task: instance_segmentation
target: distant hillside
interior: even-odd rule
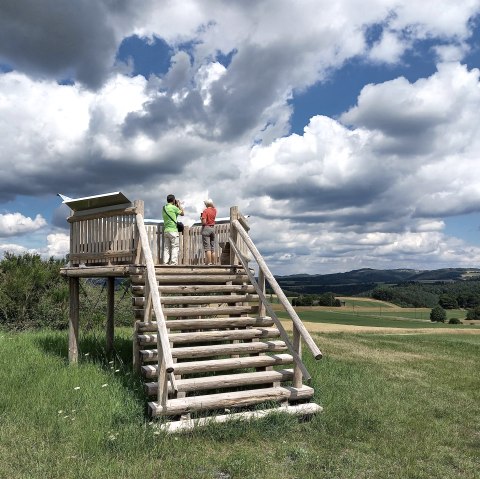
[[[338,294],[352,295],[359,294],[372,289],[379,284],[397,284],[411,282],[429,283],[442,282],[452,282],[480,278],[480,269],[474,268],[452,268],[431,270],[398,269],[384,270],[379,270],[366,268],[343,273],[319,275],[299,274],[275,277],[284,290],[306,294],[318,294],[326,292],[332,292]]]

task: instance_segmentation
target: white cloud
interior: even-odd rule
[[[417,41],[428,39],[436,56],[451,61],[467,53],[473,18],[480,9],[479,2],[368,0],[361,3],[350,0],[334,2],[306,0],[298,7],[287,1],[228,2],[217,0],[166,2],[136,1],[119,3],[101,2],[90,11],[83,2],[35,18],[29,8],[13,7],[1,23],[9,31],[0,35],[0,61],[13,65],[18,71],[0,75],[1,160],[0,198],[8,201],[19,195],[51,194],[59,190],[73,197],[122,189],[131,199],[144,198],[148,217],[159,216],[164,197],[171,192],[186,201],[187,214],[196,219],[204,196],[213,196],[223,217],[232,203],[258,218],[255,234],[278,269],[288,263],[297,270],[347,269],[380,261],[395,263],[418,254],[418,260],[459,261],[467,246],[444,236],[441,217],[480,210],[477,160],[479,152],[479,73],[456,63],[440,63],[436,75],[411,83],[403,78],[363,88],[356,105],[337,120],[319,115],[312,118],[302,135],[288,135],[292,95],[324,79],[348,60],[363,58],[387,63],[400,62],[406,49],[414,48]],[[132,33],[165,39],[174,50],[171,68],[163,77],[130,77],[114,67],[116,51],[121,41]],[[45,254],[63,255],[66,238],[54,231],[49,237]],[[372,45],[366,35],[371,26],[381,29],[379,41]],[[37,0],[36,9],[47,12],[52,0]],[[78,83],[60,86],[56,81],[67,75]],[[223,67],[217,57],[231,53],[231,63]],[[52,27],[54,21],[62,26],[63,44]],[[28,34],[35,23],[38,39]]]
[[[19,213],[8,213],[6,214],[0,214],[0,238],[23,235],[33,232],[47,225],[46,220],[38,213],[34,219],[26,217]]]
[[[8,252],[16,255],[20,255],[28,252],[32,252],[22,245],[5,243],[0,243],[0,258],[3,258],[4,254]]]
[[[48,257],[63,258],[69,253],[70,243],[69,235],[61,233],[54,233],[47,235],[47,250],[46,254]]]

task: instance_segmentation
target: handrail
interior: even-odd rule
[[[258,283],[255,279],[253,274],[249,270],[247,261],[244,258],[232,238],[230,238],[230,244],[245,270],[261,301],[265,306],[268,313],[276,325],[283,340],[292,354],[294,361],[302,372],[304,378],[308,381],[311,379],[311,376],[303,363],[300,356],[296,351],[281,322],[272,308]]]
[[[311,336],[303,324],[301,320],[283,292],[280,286],[269,269],[260,253],[246,231],[238,220],[233,220],[232,225],[234,226],[256,260],[266,279],[282,304],[302,338],[308,346],[313,355],[317,360],[322,358],[322,354],[318,347],[313,340]]]
[[[167,373],[174,373],[174,365],[166,326],[165,319],[161,305],[160,295],[158,289],[158,285],[156,281],[156,277],[155,268],[151,251],[148,243],[148,239],[142,214],[136,213],[136,220],[146,264],[146,273],[151,296],[153,309],[155,313],[157,326],[157,331],[165,363],[165,368]],[[160,352],[159,350],[159,365],[160,363]]]

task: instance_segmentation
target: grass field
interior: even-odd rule
[[[435,329],[450,328],[460,329],[465,328],[480,328],[480,321],[465,321],[466,311],[458,309],[454,310],[446,310],[448,320],[452,318],[460,318],[465,324],[457,325],[451,325],[447,323],[431,323],[430,318],[430,308],[402,308],[390,303],[355,297],[342,297],[340,299],[347,304],[339,308],[325,307],[297,307],[296,310],[303,321],[316,323],[335,324],[375,327],[410,328],[431,328]],[[274,305],[275,309],[280,318],[288,318],[281,305]]]
[[[0,333],[0,478],[182,478],[243,479],[348,478],[479,478],[480,418],[480,335],[454,334],[393,335],[371,334],[323,334],[316,337],[325,359],[316,362],[306,353],[305,358],[316,391],[315,400],[325,409],[308,423],[280,415],[253,422],[211,426],[178,436],[163,434],[144,414],[144,399],[141,386],[130,367],[131,329],[117,329],[116,344],[118,354],[111,363],[105,358],[102,349],[104,339],[101,333],[81,336],[81,363],[77,367],[67,365],[67,334],[60,332]]]

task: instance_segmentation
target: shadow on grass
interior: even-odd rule
[[[95,365],[114,377],[127,389],[135,395],[136,399],[146,405],[147,397],[144,391],[142,379],[133,371],[132,356],[132,340],[118,336],[114,339],[114,351],[108,355],[106,349],[106,341],[105,334],[100,331],[90,331],[81,337],[79,345],[79,364],[87,362]],[[35,344],[47,354],[53,355],[61,358],[68,364],[68,334],[57,332],[51,332],[35,339]]]

